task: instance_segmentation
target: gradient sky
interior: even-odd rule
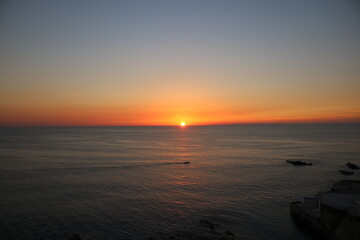
[[[231,0],[131,1],[52,0],[42,1],[0,1],[0,126],[62,126],[115,125],[177,125],[183,120],[189,125],[208,124],[265,123],[360,123],[360,4],[355,0],[262,1],[258,0],[240,1]]]

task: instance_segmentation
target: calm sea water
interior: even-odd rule
[[[360,125],[256,125],[250,126],[152,127],[56,128],[0,128],[0,239],[64,239],[74,233],[79,233],[83,239],[143,239],[157,231],[165,231],[189,226],[204,218],[223,224],[237,235],[238,239],[313,239],[295,226],[289,214],[289,203],[304,196],[329,189],[334,182],[343,179],[360,179],[358,172],[355,176],[342,176],[338,172],[348,160],[360,164]],[[295,167],[286,163],[287,159],[311,161],[313,166]],[[190,165],[180,164],[184,161],[191,161]]]

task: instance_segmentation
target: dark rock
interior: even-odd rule
[[[78,234],[73,234],[73,235],[67,238],[67,240],[81,240],[80,235]]]
[[[292,160],[288,160],[285,162],[293,164],[295,166],[308,165],[312,165],[312,163],[310,162],[306,162],[298,160],[294,161]]]
[[[317,205],[317,199],[315,198],[304,198],[303,201],[298,201],[290,203],[290,212],[293,219],[298,223],[305,227],[306,227],[314,232],[318,233],[322,233],[322,225],[320,216],[320,212]]]
[[[305,198],[301,201],[290,203],[290,212],[292,217],[296,222],[305,227],[316,232],[317,232],[330,239],[343,240],[356,240],[360,239],[360,211],[358,204],[360,201],[360,181],[342,181],[335,184],[334,185],[331,191],[324,193],[319,193],[317,197],[309,198]]]
[[[231,232],[227,230],[225,233],[227,236],[231,236],[235,237],[235,235]]]
[[[351,169],[353,170],[358,169],[360,168],[355,164],[348,162],[346,165]]]
[[[200,220],[198,224],[187,229],[181,230],[174,232],[163,233],[161,232],[157,234],[157,236],[147,238],[147,240],[234,240],[236,239],[234,234],[228,230],[224,229],[220,224],[216,224],[211,222],[207,220]]]
[[[345,170],[340,170],[338,171],[344,175],[349,175],[354,174],[354,172]]]
[[[296,165],[312,165],[312,163],[310,162],[296,161],[295,161],[291,164]]]

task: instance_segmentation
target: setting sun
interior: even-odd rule
[[[186,126],[186,123],[185,122],[181,122],[180,125],[182,126]]]

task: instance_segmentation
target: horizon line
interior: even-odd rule
[[[77,128],[84,127],[82,128],[93,127],[147,127],[174,127],[185,128],[190,127],[213,126],[234,126],[267,125],[360,125],[360,122],[338,122],[310,123],[293,123],[289,122],[291,123],[240,123],[218,124],[189,124],[185,126],[175,125],[38,125],[10,126],[0,126],[0,128],[72,128],[79,127]]]

